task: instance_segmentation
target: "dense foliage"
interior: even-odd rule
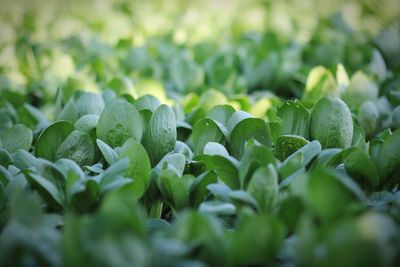
[[[17,1],[0,3],[0,266],[141,266],[325,266],[400,266],[400,25],[398,7],[394,1],[336,1],[201,1],[194,3],[179,0],[173,5],[160,2],[142,3],[115,0],[111,1]]]

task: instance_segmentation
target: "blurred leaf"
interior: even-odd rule
[[[321,66],[317,66],[312,69],[308,75],[306,84],[306,88],[304,93],[302,99],[303,104],[307,107],[309,107],[316,103],[320,99],[325,96],[339,96],[339,89],[333,76],[331,72],[327,69]]]
[[[111,165],[117,161],[118,159],[118,154],[109,146],[105,143],[99,139],[97,139],[96,142],[97,145],[101,151],[105,160],[106,160],[109,165]]]
[[[247,190],[257,201],[261,211],[271,211],[277,200],[279,191],[278,186],[278,176],[275,169],[270,163],[267,167],[261,167],[256,170],[250,180]]]
[[[19,149],[21,149],[29,151],[30,148],[32,143],[33,138],[33,134],[31,130],[32,129],[30,129],[24,125],[20,124],[17,124],[9,128],[3,133],[2,132],[1,139],[3,144],[3,148],[7,150],[9,153],[13,153],[17,151]]]
[[[10,153],[6,150],[2,148],[0,148],[0,164],[1,166],[8,167],[9,165],[14,163],[13,159]]]
[[[398,182],[400,178],[400,151],[398,148],[400,145],[400,130],[397,130],[386,138],[377,153],[371,153],[371,158],[376,165],[378,172],[379,172],[381,185],[385,187],[385,188],[389,188]]]
[[[228,253],[229,261],[232,266],[240,266],[263,265],[272,264],[275,254],[280,248],[282,244],[284,236],[284,229],[280,222],[275,218],[265,215],[259,215],[246,220],[239,226],[237,231],[233,233],[229,240]],[[253,230],[257,228],[257,232]],[[258,244],[255,247],[254,244]]]
[[[77,99],[76,103],[76,107],[78,114],[79,118],[85,115],[100,115],[103,110],[105,106],[105,104],[102,97],[98,94],[89,92],[85,92]]]
[[[181,178],[173,171],[169,169],[165,169],[160,173],[159,184],[159,188],[166,200],[174,209],[178,211],[185,207],[188,203],[188,192],[185,187]]]
[[[37,158],[25,150],[19,149],[12,155],[14,162],[15,166],[22,170],[23,170],[36,167],[37,162]]]
[[[196,207],[205,200],[205,199],[207,195],[207,186],[210,184],[216,183],[217,181],[217,176],[215,172],[209,171],[197,177],[196,178],[193,182],[190,188],[189,195],[190,202],[192,206]]]
[[[377,100],[378,94],[378,88],[375,82],[362,72],[358,71],[352,76],[349,84],[343,95],[343,100],[348,104],[350,108],[357,110],[363,102],[367,101],[371,101],[373,102]]]

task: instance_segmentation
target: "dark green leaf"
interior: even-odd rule
[[[41,132],[40,136],[39,136],[35,146],[35,156],[40,157],[53,161],[56,159],[56,153],[58,149],[61,144],[73,130],[73,126],[70,122],[66,121],[57,121],[49,126]]]

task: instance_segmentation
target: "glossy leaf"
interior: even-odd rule
[[[75,161],[79,166],[89,165],[93,163],[94,157],[94,147],[90,137],[87,133],[75,130],[67,136],[65,140],[61,143],[55,154],[55,159],[64,158],[68,158]]]
[[[297,100],[292,101],[287,101],[282,104],[278,109],[277,115],[279,116],[282,121],[281,124],[281,135],[296,135],[304,137],[306,139],[308,139],[309,133],[309,128],[310,112]]]
[[[154,113],[150,121],[147,129],[143,139],[143,144],[147,151],[149,155],[151,162],[153,166],[157,164],[166,154],[174,149],[177,137],[176,124],[175,116],[172,111],[169,107],[165,105],[160,105]]]
[[[40,136],[39,136],[35,146],[35,156],[40,157],[53,161],[56,159],[56,154],[58,149],[61,144],[73,130],[73,126],[70,122],[66,121],[57,121],[49,126],[41,132]]]
[[[204,148],[205,145],[210,142],[215,142],[224,144],[225,143],[225,139],[224,135],[220,129],[214,121],[210,119],[203,119],[195,124],[193,131],[192,139],[194,146],[194,150],[195,154],[200,154],[203,152]]]
[[[148,187],[150,182],[150,167],[151,169],[150,160],[146,151],[142,145],[133,139],[131,138],[126,141],[122,147],[119,156],[120,159],[127,158],[129,159],[129,166],[125,174],[129,177],[133,178],[133,182],[130,186],[132,189],[132,193],[135,197],[140,198],[144,193]]]
[[[239,159],[242,157],[245,149],[245,144],[249,139],[253,139],[259,142],[264,145],[271,145],[271,137],[269,125],[265,121],[261,119],[255,118],[248,118],[241,121],[235,126],[230,135],[230,142],[229,142],[232,155]]]
[[[131,137],[140,142],[143,134],[143,124],[142,119],[139,113],[135,107],[131,104],[123,100],[115,100],[107,106],[100,115],[97,128],[97,137],[112,147],[121,146],[125,141]]]

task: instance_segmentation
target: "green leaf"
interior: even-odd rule
[[[310,136],[312,140],[318,140],[321,144],[323,148],[345,148],[350,146],[353,138],[353,130],[354,126],[350,110],[346,104],[339,98],[328,96],[330,97],[324,97],[319,100],[314,107],[311,114],[310,125]]]
[[[259,210],[259,206],[258,203],[253,196],[246,191],[242,190],[233,190],[235,191],[231,191],[228,196],[235,205],[236,207],[237,205],[238,209],[242,206],[247,206],[251,207],[254,211],[258,211]]]
[[[231,237],[228,242],[228,255],[230,266],[267,266],[272,265],[275,257],[283,242],[285,232],[283,227],[279,220],[273,217],[264,214],[252,217],[246,220],[239,225],[236,231],[232,233]],[[255,247],[254,244],[258,244]]]
[[[178,211],[185,207],[188,203],[188,192],[186,189],[182,179],[176,174],[176,172],[170,169],[165,169],[160,173],[159,182],[159,187],[160,191],[163,195],[166,200],[174,210]]]
[[[278,137],[276,142],[275,149],[278,159],[282,161],[302,147],[309,143],[309,141],[300,136],[292,135],[283,135]]]
[[[132,179],[124,177],[124,175],[127,170],[129,166],[129,159],[125,158],[120,160],[112,165],[106,170],[97,176],[91,179],[98,182],[100,191],[100,193],[104,193],[108,191],[114,190],[132,182]]]
[[[203,153],[205,145],[210,142],[215,142],[225,144],[225,137],[221,129],[217,126],[216,122],[210,119],[202,119],[196,123],[193,129],[192,140],[194,147],[194,154],[198,155]]]
[[[208,112],[207,117],[213,120],[217,121],[226,127],[227,127],[229,119],[235,111],[235,110],[232,106],[228,105],[218,105],[216,106],[215,106]]]
[[[152,95],[144,95],[135,100],[134,104],[138,111],[146,110],[150,110],[153,114],[155,112],[157,108],[161,105],[160,101],[155,97]]]
[[[370,187],[374,188],[378,186],[379,182],[379,175],[374,163],[371,160],[367,154],[359,148],[354,147],[346,150],[348,151],[343,151],[345,154],[344,164],[346,172],[357,181],[362,184],[367,183]]]
[[[241,121],[235,126],[230,135],[230,142],[229,142],[232,155],[238,159],[242,158],[244,152],[245,144],[249,139],[253,139],[264,145],[270,146],[271,142],[271,137],[269,125],[263,120],[258,118],[248,118]]]
[[[57,121],[49,126],[43,130],[39,136],[35,146],[35,156],[40,157],[53,161],[56,159],[56,153],[59,147],[66,137],[73,131],[73,126],[71,122],[65,121]]]
[[[306,167],[311,161],[313,159],[321,152],[321,144],[317,141],[312,141],[302,147],[285,159],[282,163],[280,167],[280,174],[285,178],[294,173],[294,172],[302,167]]]
[[[365,101],[367,102],[362,103],[360,107],[358,115],[359,121],[360,124],[364,131],[366,136],[370,138],[373,136],[376,130],[378,124],[379,114],[377,109],[374,103],[370,101]]]
[[[38,192],[43,199],[51,206],[57,210],[61,210],[64,205],[64,201],[62,195],[58,190],[56,186],[50,181],[43,177],[37,174],[31,173],[27,175],[27,179]]]
[[[193,153],[189,146],[185,143],[181,141],[177,140],[175,146],[173,153],[179,153],[184,155],[186,159],[187,160],[191,160],[193,157]]]
[[[350,208],[350,203],[354,201],[358,198],[354,192],[343,183],[337,174],[325,168],[317,168],[312,171],[308,179],[307,187],[308,191],[307,197],[310,208],[316,214],[326,221],[331,221],[338,218],[346,212],[346,207]]]
[[[182,92],[197,88],[203,84],[204,76],[204,72],[202,68],[194,61],[188,57],[179,56],[177,57],[173,57],[170,63],[169,69],[172,82],[178,91]]]
[[[357,109],[366,101],[371,101],[373,102],[377,100],[378,94],[378,87],[376,83],[365,74],[361,71],[357,71],[352,77],[348,86],[344,93],[342,98],[346,103],[348,105],[353,109]]]
[[[309,74],[307,78],[306,87],[302,99],[303,104],[307,107],[311,107],[323,97],[326,96],[339,96],[339,89],[334,77],[331,72],[327,69],[321,66],[317,66],[312,69]]]
[[[54,109],[55,114],[59,114],[61,111],[63,107],[64,103],[64,97],[63,90],[60,86],[59,88],[58,86],[55,99],[55,111]]]
[[[224,202],[216,201],[206,201],[201,203],[198,210],[203,213],[214,214],[212,215],[221,216],[231,216],[235,214],[237,210],[236,211],[236,207],[233,204]]]
[[[136,97],[137,93],[135,89],[131,80],[127,77],[116,77],[107,83],[108,87],[115,91],[118,95],[125,94],[123,93],[131,95],[134,97]]]
[[[17,151],[19,149],[21,149],[29,151],[30,148],[32,143],[33,138],[33,134],[31,130],[32,129],[30,129],[24,125],[20,124],[17,124],[9,128],[1,135],[1,139],[3,144],[3,148],[7,150],[9,153],[13,153]]]
[[[76,107],[78,114],[79,118],[85,115],[100,115],[103,110],[105,106],[104,100],[103,99],[99,94],[90,92],[85,92],[77,99],[76,103]]]
[[[369,69],[370,69],[372,73],[376,74],[380,81],[382,81],[386,78],[388,71],[386,67],[385,61],[382,55],[377,48],[372,51],[372,59],[369,65]]]
[[[245,119],[250,118],[252,117],[250,113],[240,110],[236,111],[230,116],[230,117],[226,124],[226,128],[227,128],[229,132],[232,132],[236,125]]]
[[[371,153],[371,158],[376,165],[378,171],[381,179],[381,185],[385,187],[385,188],[389,188],[399,182],[400,178],[400,149],[399,151],[400,143],[400,128],[386,138],[380,148],[379,152],[375,153]]]
[[[298,153],[292,154],[289,161],[289,158],[283,162],[282,163],[279,167],[279,173],[283,180],[293,174],[300,169],[305,166],[304,161],[304,155],[303,151]]]
[[[207,186],[210,184],[216,183],[217,181],[217,177],[216,173],[212,171],[208,171],[208,172],[202,174],[197,177],[196,177],[191,186],[189,192],[189,197],[191,206],[196,207],[201,204],[206,197],[207,195]]]
[[[21,170],[23,170],[36,167],[37,162],[37,158],[35,157],[30,153],[25,150],[20,149],[16,151],[12,156],[13,157],[15,166]]]
[[[230,199],[229,194],[232,190],[227,185],[220,183],[216,183],[212,184],[209,184],[207,187],[208,190],[214,195],[216,199],[221,201],[224,202],[230,202]]]
[[[296,135],[304,137],[306,139],[308,139],[309,133],[309,127],[310,113],[307,108],[302,105],[300,101],[296,100],[292,101],[290,100],[284,102],[278,109],[277,115],[281,118],[281,135]]]
[[[336,75],[336,79],[341,93],[346,90],[347,87],[349,83],[349,78],[345,68],[342,64],[339,63],[337,66]]]
[[[239,175],[241,187],[246,187],[247,183],[255,171],[261,166],[268,166],[270,163],[274,165],[276,164],[276,160],[272,153],[268,148],[264,146],[256,145],[252,144],[247,147],[244,155],[240,163],[239,170]]]
[[[362,127],[356,122],[358,121],[353,120],[353,131],[352,146],[355,146],[359,148],[364,151],[367,151],[368,147],[364,131]]]
[[[2,148],[0,148],[0,165],[6,167],[14,163],[12,155],[6,150]]]
[[[85,179],[85,175],[82,170],[80,166],[74,161],[69,159],[64,158],[57,160],[55,163],[58,168],[63,172],[64,176],[65,177],[66,177],[70,174],[73,174],[77,179],[78,180],[83,180]]]
[[[172,169],[180,176],[182,176],[185,168],[186,161],[184,155],[178,153],[174,153],[172,154],[168,154],[164,156],[154,169],[155,170],[159,172],[164,168],[167,167]]]
[[[220,180],[233,189],[237,189],[240,188],[239,172],[238,167],[238,163],[234,158],[221,156],[219,155],[215,155],[211,157],[210,162],[211,167],[217,174]]]
[[[142,119],[139,113],[135,107],[131,104],[124,100],[115,100],[108,104],[100,115],[97,128],[97,137],[112,147],[122,146],[125,141],[131,137],[140,142],[143,134],[143,124]]]
[[[261,211],[271,212],[278,199],[279,188],[278,185],[278,176],[276,171],[272,164],[270,164],[266,167],[262,166],[255,171],[252,176],[250,180],[248,185],[247,190],[256,200]]]
[[[93,133],[93,131],[95,136],[96,132],[96,128],[98,124],[99,116],[97,115],[84,115],[78,119],[74,124],[75,129],[80,131],[85,132],[92,136]]]
[[[199,101],[198,105],[202,107],[206,112],[210,110],[213,107],[217,105],[221,105],[226,104],[227,100],[226,96],[221,92],[217,90],[213,89],[210,89],[204,92],[200,98]]]
[[[151,167],[149,158],[145,149],[141,144],[134,140],[135,139],[129,138],[124,144],[121,149],[119,157],[121,159],[125,158],[125,157],[129,159],[129,165],[125,173],[129,177],[133,178],[133,182],[130,186],[132,189],[132,195],[139,199],[143,195],[147,189],[150,183],[150,171]]]
[[[395,128],[396,129],[400,129],[400,106],[398,106],[393,110],[392,117],[392,124]],[[364,131],[366,131],[365,128]]]
[[[176,122],[174,114],[170,108],[165,105],[160,105],[154,113],[151,119],[148,127],[143,139],[143,144],[146,149],[148,153],[153,166],[157,164],[167,153],[173,151],[177,139]]]
[[[215,264],[215,266],[225,266],[223,257],[225,241],[224,234],[224,229],[219,220],[214,217],[202,212],[188,211],[181,214],[181,215],[174,225],[172,231],[173,237],[178,241],[182,242],[187,246],[192,247],[191,251],[196,253],[196,258],[208,265]]]
[[[56,116],[57,121],[68,121],[74,123],[79,117],[79,116],[75,102],[73,98],[71,97],[63,108],[60,112],[57,117]]]
[[[6,129],[12,127],[13,123],[11,116],[8,112],[4,110],[0,110],[0,128],[1,130]]]
[[[38,127],[44,127],[50,124],[47,117],[38,109],[27,103],[25,103],[21,108],[19,111],[19,116],[20,122],[33,129],[33,128]]]
[[[13,176],[11,174],[5,167],[1,166],[0,167],[0,184],[1,182],[4,186],[8,185],[9,182],[12,182],[13,178]]]
[[[107,162],[110,165],[114,164],[118,159],[118,155],[115,151],[115,150],[99,139],[97,139],[96,142],[97,145],[101,151],[104,158]]]
[[[222,145],[218,143],[214,142],[209,142],[205,145],[204,149],[203,154],[207,155],[211,155],[211,156],[215,155],[219,155],[224,157],[228,157],[229,155],[229,154],[225,147]]]
[[[55,155],[55,159],[64,158],[68,158],[75,161],[78,165],[83,166],[92,164],[94,160],[94,147],[91,138],[87,133],[80,131],[75,130],[70,133],[67,137],[60,145]]]

